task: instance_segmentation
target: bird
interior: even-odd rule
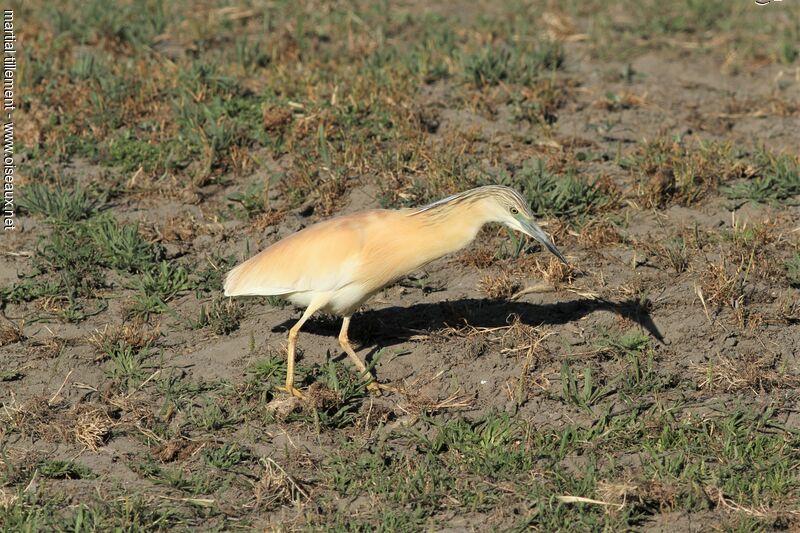
[[[224,281],[224,296],[277,296],[305,309],[301,317],[288,331],[286,390],[290,395],[302,398],[303,394],[294,385],[295,350],[300,329],[315,312],[327,312],[344,318],[338,339],[341,347],[358,370],[369,379],[368,390],[379,392],[381,387],[374,379],[351,345],[348,332],[353,314],[374,294],[434,260],[462,249],[472,242],[486,223],[499,223],[536,239],[563,263],[569,264],[549,237],[537,224],[528,202],[515,189],[498,185],[486,185],[451,195],[422,207],[393,209],[373,209],[328,219],[309,226],[278,241],[230,270]]]

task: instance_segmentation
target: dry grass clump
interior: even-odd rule
[[[537,269],[541,273],[543,278],[548,282],[556,286],[560,284],[572,282],[575,274],[573,267],[563,263],[559,260],[553,257],[548,259],[546,266],[544,266],[537,262]]]
[[[301,411],[303,407],[303,401],[294,396],[278,396],[269,402],[265,407],[265,411],[273,417],[277,422],[285,422],[291,414]]]
[[[303,399],[291,396],[278,396],[271,400],[265,407],[266,412],[270,414],[277,422],[285,422],[289,416],[295,413],[304,412],[325,411],[337,408],[342,404],[344,399],[341,393],[332,389],[326,384],[319,382],[314,382],[305,390]]]
[[[67,340],[56,337],[51,337],[45,340],[32,339],[28,341],[28,352],[30,356],[34,358],[41,357],[50,359],[59,356],[64,348],[67,344]]]
[[[292,503],[299,503],[309,499],[308,493],[302,488],[301,484],[272,458],[261,458],[260,463],[263,467],[263,472],[253,488],[254,498],[249,506],[264,510],[270,509],[283,504]]]
[[[800,376],[786,374],[777,370],[778,360],[774,355],[759,355],[752,353],[734,357],[730,357],[717,354],[715,361],[709,361],[703,364],[693,364],[689,366],[697,375],[699,389],[722,390],[727,392],[749,390],[755,393],[769,392],[774,389],[797,387],[800,382]]]
[[[98,354],[104,356],[112,348],[118,345],[129,346],[138,351],[153,345],[159,337],[161,333],[159,327],[151,328],[140,322],[133,322],[117,326],[109,326],[107,323],[102,330],[96,330],[95,333],[87,338],[87,342],[94,347]]]
[[[442,376],[443,372],[439,373],[431,377],[419,376],[411,382],[405,382],[398,388],[398,392],[403,396],[405,401],[397,405],[398,409],[407,415],[396,422],[400,422],[404,419],[415,419],[424,414],[433,415],[448,410],[457,410],[472,407],[472,403],[462,395],[460,389],[441,400],[436,399],[425,393],[422,389],[439,389],[440,385],[432,386],[434,382]],[[455,332],[460,331],[450,327],[450,331]]]
[[[643,106],[647,104],[647,95],[638,95],[629,91],[624,91],[620,94],[608,93],[602,98],[597,100],[593,103],[593,107],[607,111],[617,111],[639,107]]]
[[[800,323],[800,301],[790,295],[783,295],[778,299],[777,306],[778,310],[777,315],[778,320],[774,322],[785,324]]]
[[[688,269],[690,260],[690,256],[684,240],[677,238],[670,240],[650,240],[636,243],[640,245],[650,253],[661,260],[664,264],[672,269],[675,274],[680,274]]]
[[[662,513],[669,512],[676,508],[676,501],[679,494],[678,487],[658,480],[642,480],[638,482],[617,483],[602,481],[597,482],[596,496],[599,501],[610,506],[617,506],[621,509],[624,505],[636,505],[657,506]]]
[[[781,235],[779,230],[780,226],[777,220],[771,219],[766,219],[760,222],[752,222],[737,220],[733,213],[730,230],[725,233],[731,244],[731,252],[736,253],[748,253],[752,250],[760,251],[769,245],[774,243]]]
[[[550,335],[541,327],[532,326],[523,322],[518,314],[511,314],[508,319],[508,325],[496,327],[477,327],[467,324],[461,327],[447,327],[440,330],[436,334],[448,337],[475,338],[480,337],[492,344],[499,344],[502,353],[515,353],[526,352],[539,346],[542,340]]]
[[[457,259],[464,265],[484,269],[489,267],[496,262],[496,252],[488,248],[482,247],[483,248],[469,249],[461,254]]]
[[[22,404],[18,404],[15,399],[8,403],[2,405],[2,418],[3,422],[9,425],[23,434],[35,438],[44,438],[52,434],[51,427],[49,423],[53,415],[53,410],[58,408],[51,405],[44,396],[33,398]]]
[[[394,409],[384,404],[378,403],[374,401],[371,397],[369,402],[361,406],[361,414],[356,423],[357,427],[367,432],[380,426],[385,425],[396,418]]]
[[[108,408],[94,405],[79,405],[68,411],[63,403],[37,396],[20,405],[13,403],[3,405],[0,419],[28,437],[53,442],[74,442],[95,451],[105,442],[116,422],[111,418]]]
[[[407,388],[402,391],[406,397],[406,402],[398,405],[398,408],[412,417],[418,417],[424,414],[429,415],[433,415],[447,410],[471,408],[472,403],[464,398],[458,391],[441,400],[436,400],[422,393],[418,390],[412,393]]]
[[[781,248],[781,237],[775,221],[767,221],[755,224],[740,223],[734,218],[730,229],[722,232],[717,259],[706,263],[699,268],[698,283],[695,290],[707,314],[710,306],[715,307],[715,312],[726,306],[740,314],[744,312],[744,303],[763,302],[770,298],[766,294],[763,282],[772,283],[783,279],[784,269],[776,250]],[[681,266],[684,271],[688,267],[687,240],[675,240],[667,247],[655,244],[653,248],[662,249],[660,254],[673,260],[673,265]],[[698,248],[703,245],[696,243]]]
[[[738,98],[732,97],[725,106],[725,112],[719,115],[724,118],[757,117],[778,116],[795,116],[800,114],[800,104],[795,100],[783,99],[777,96],[762,97]]]
[[[342,402],[342,395],[320,382],[315,382],[310,385],[307,390],[305,401],[308,408],[320,410],[326,410],[334,407],[338,405]]]
[[[724,306],[728,306],[734,309],[742,305],[744,297],[744,287],[749,271],[749,266],[745,265],[743,261],[733,268],[723,256],[717,263],[709,262],[701,272],[699,278],[700,282],[697,291],[704,306],[713,305],[718,309]]]
[[[667,138],[661,138],[641,145],[628,163],[639,176],[639,185],[638,196],[643,199],[646,207],[662,207],[671,202],[687,205],[694,203],[716,189],[720,184],[735,179],[754,175],[755,169],[737,157],[733,146],[729,143],[700,143],[696,146],[686,146]]]
[[[18,493],[16,491],[12,490],[7,491],[5,488],[0,487],[0,510],[4,511],[10,508],[15,504],[19,497]]]
[[[15,502],[14,494],[4,493],[2,488],[29,482],[37,465],[43,460],[44,455],[41,451],[33,450],[24,450],[20,447],[6,446],[0,456],[0,469],[3,473],[2,481],[0,483],[0,510],[6,505]],[[18,487],[11,487],[14,490],[18,492]]]
[[[571,284],[578,272],[571,265],[567,265],[563,263],[555,257],[548,257],[543,260],[536,256],[529,256],[516,262],[514,266],[516,267],[514,273],[523,276],[534,276],[542,279],[550,286],[556,288],[565,284]]]
[[[277,106],[265,106],[262,112],[262,119],[265,130],[270,131],[282,131],[292,121],[293,115],[292,111],[289,109]]]
[[[287,213],[286,209],[274,209],[270,208],[265,212],[258,215],[251,224],[252,230],[259,233],[266,231],[269,228],[280,224],[284,219]]]
[[[732,216],[731,228],[723,233],[723,237],[727,245],[722,252],[732,261],[752,261],[750,273],[759,279],[776,281],[783,278],[785,273],[784,265],[777,252],[788,247],[789,239],[784,235],[782,227],[786,227],[781,220],[768,218],[759,222],[741,222]]]
[[[87,408],[80,409],[73,429],[73,435],[76,442],[93,451],[97,451],[100,446],[103,445],[111,430],[116,424],[110,417],[107,410],[103,408]]]
[[[648,177],[645,190],[645,204],[649,206],[661,208],[665,207],[668,200],[675,193],[676,183],[674,170],[669,167],[657,169],[655,173]]]
[[[623,239],[613,224],[605,218],[594,218],[582,227],[578,235],[578,242],[585,247],[594,249],[604,245],[620,243]]]
[[[518,117],[545,127],[557,121],[557,113],[569,100],[573,96],[577,83],[571,80],[562,79],[556,80],[546,78],[535,82],[530,85],[519,90],[519,108]]]
[[[0,346],[4,346],[25,340],[26,338],[23,332],[24,322],[22,325],[18,325],[12,322],[3,322],[0,326]]]
[[[482,277],[479,283],[479,287],[486,296],[491,299],[508,299],[514,294],[519,287],[519,285],[506,271],[501,273]]]

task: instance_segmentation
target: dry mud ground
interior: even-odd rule
[[[269,58],[241,70],[219,60],[259,106],[258,125],[273,141],[243,135],[209,155],[200,141],[196,164],[164,165],[159,135],[175,138],[173,108],[157,106],[164,87],[96,104],[86,94],[61,104],[43,79],[29,75],[26,104],[19,113],[19,231],[3,234],[0,258],[3,312],[0,396],[0,525],[6,530],[311,529],[372,530],[794,530],[800,526],[800,402],[800,252],[798,136],[800,129],[800,68],[791,51],[776,48],[798,18],[797,6],[765,6],[787,12],[758,32],[742,8],[726,23],[703,19],[696,2],[677,2],[663,15],[687,19],[630,37],[640,18],[660,17],[659,5],[630,13],[622,5],[585,7],[552,3],[461,9],[400,4],[386,7],[393,18],[408,13],[408,28],[366,6],[304,4],[300,7],[222,6],[181,11],[143,45],[111,23],[139,24],[130,9],[115,19],[98,6],[97,29],[82,42],[52,18],[19,8],[29,65],[47,49],[31,32],[62,38],[66,51],[49,69],[74,81],[84,48],[169,71],[175,79],[215,49],[248,56],[234,34],[260,39]],[[488,226],[467,250],[439,260],[376,295],[353,319],[351,338],[381,380],[397,390],[369,396],[337,346],[338,318],[312,318],[299,337],[299,381],[308,399],[292,405],[281,392],[287,331],[301,310],[263,297],[229,303],[220,296],[220,278],[230,266],[296,230],[331,216],[384,206],[417,205],[478,183],[509,183],[540,203],[541,220],[573,267],[561,268],[533,243],[517,245],[503,229]],[[513,43],[544,34],[557,43],[563,61],[528,78],[515,74]],[[439,58],[432,44],[426,69],[400,68],[428,23],[453,30],[456,47]],[[123,154],[119,131],[135,125],[141,143]],[[85,110],[72,129],[55,120],[71,104]],[[363,73],[385,47],[387,79]],[[77,148],[85,127],[99,147],[88,154]],[[85,73],[80,91],[111,91]],[[543,174],[575,186],[553,192]],[[56,200],[31,200],[37,182]],[[124,67],[110,67],[102,76],[127,79]],[[116,107],[124,109],[115,125],[101,123]],[[310,68],[328,69],[329,78],[303,74]],[[233,111],[219,127],[240,127]],[[119,245],[91,243],[102,232]],[[277,23],[266,33],[264,8]],[[506,45],[512,59],[490,55]],[[347,52],[329,52],[350,38]],[[281,79],[292,88],[275,92]],[[58,201],[78,208],[59,211]]]

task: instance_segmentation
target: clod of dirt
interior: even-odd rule
[[[648,199],[651,205],[660,207],[666,205],[667,200],[671,197],[675,189],[675,176],[672,168],[661,168],[649,179],[647,187],[648,193]]]
[[[390,407],[381,403],[376,403],[373,401],[369,401],[364,404],[361,409],[363,417],[362,420],[364,428],[373,428],[386,423],[395,419],[396,417],[393,409]]]
[[[320,410],[325,410],[340,404],[342,399],[340,394],[332,390],[324,384],[316,382],[312,384],[308,389],[306,395],[306,403],[308,407]]]
[[[154,448],[153,452],[163,462],[171,462],[175,461],[182,462],[191,456],[204,443],[191,441],[181,438],[175,438],[163,444]]]
[[[268,228],[280,224],[286,216],[286,211],[282,209],[270,209],[267,211],[260,214],[253,220],[252,225],[253,230],[259,232],[265,232]]]
[[[9,322],[7,323],[0,324],[0,346],[11,344],[25,340],[25,336],[21,327],[13,323]]]
[[[303,405],[301,400],[299,398],[292,396],[280,397],[274,399],[266,405],[265,410],[273,415],[277,421],[285,421],[292,413],[302,410]]]
[[[292,113],[290,110],[283,108],[272,106],[264,109],[262,117],[265,130],[270,131],[278,129],[292,120]]]
[[[189,242],[195,237],[197,227],[193,218],[184,216],[176,216],[167,219],[161,231],[163,240],[170,242]]]
[[[434,109],[426,108],[418,111],[417,115],[420,125],[425,132],[433,134],[438,131],[441,121],[440,115],[438,111]]]

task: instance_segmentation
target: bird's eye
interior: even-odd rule
[[[511,207],[510,210],[511,213],[514,214],[518,214],[519,212],[519,210],[515,207]]]

